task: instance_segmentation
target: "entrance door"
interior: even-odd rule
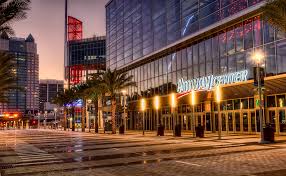
[[[256,121],[255,123],[256,119],[255,112],[251,111],[253,112],[250,112],[250,113],[251,118],[250,116],[251,123],[250,121],[251,125],[251,132],[256,132]]]
[[[228,114],[228,128],[230,132],[231,132],[235,131],[233,129],[233,114],[234,113],[230,112]]]
[[[246,112],[241,113],[243,114],[242,118],[243,122],[243,132],[248,132],[248,113]]]
[[[269,113],[269,122],[272,127],[272,128],[276,129],[276,119],[275,110],[269,110],[268,115]],[[279,112],[280,114],[280,111]]]
[[[225,113],[221,113],[221,116],[222,120],[221,119],[222,127],[222,131],[226,131],[226,114]]]
[[[206,131],[211,131],[211,114],[210,113],[206,113]]]
[[[278,115],[279,121],[279,130],[281,133],[285,133],[286,131],[286,120],[285,109],[281,110],[280,109]]]
[[[241,131],[240,126],[241,122],[240,124],[240,112],[235,112],[235,130],[236,132],[240,132]]]

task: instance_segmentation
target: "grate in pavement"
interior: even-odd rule
[[[0,163],[0,170],[2,169],[6,169],[13,168],[15,167],[11,164],[5,163]]]

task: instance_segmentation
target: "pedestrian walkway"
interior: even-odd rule
[[[17,166],[23,165],[21,166],[28,165],[35,162],[45,164],[53,163],[57,163],[62,162],[60,159],[49,153],[43,150],[41,150],[32,145],[21,140],[17,141],[17,144],[14,149],[16,153],[19,157],[22,160],[15,164]]]
[[[39,130],[14,130],[0,131],[1,138],[0,142],[5,143],[0,151],[0,165],[4,164],[5,176],[40,176],[44,175],[63,176],[83,176],[87,175],[100,176],[132,176],[136,175],[141,176],[145,175],[164,176],[169,175],[184,176],[188,175],[201,176],[229,176],[227,175],[244,176],[272,176],[272,172],[279,176],[284,176],[286,169],[286,136],[279,136],[276,143],[270,144],[259,144],[259,135],[243,135],[223,136],[222,140],[218,140],[217,136],[209,134],[204,138],[194,138],[187,135],[183,137],[163,136],[157,136],[152,133],[147,133],[144,137],[142,133],[134,132],[127,132],[128,135],[112,134],[101,134],[66,131],[47,129],[41,129]]]

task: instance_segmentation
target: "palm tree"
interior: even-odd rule
[[[91,99],[94,105],[95,109],[95,116],[96,118],[94,124],[95,122],[95,133],[98,133],[98,117],[99,113],[98,102],[99,100],[102,96],[102,91],[103,89],[101,88],[102,78],[102,74],[100,73],[94,73],[96,74],[92,74],[90,79],[88,80],[87,81],[88,87],[84,92],[87,96],[90,100]]]
[[[15,66],[14,58],[10,55],[4,52],[0,52],[0,92],[0,102],[6,102],[8,101],[7,96],[7,91],[15,89],[17,89],[16,81]]]
[[[267,0],[267,1],[266,5],[261,8],[263,15],[262,13],[262,18],[271,25],[279,30],[284,31],[286,32],[286,1],[284,0]]]
[[[30,0],[0,0],[0,35],[6,35],[7,37],[7,33],[11,35],[15,34],[14,33],[13,28],[12,30],[11,24],[16,21],[23,19],[25,19],[27,14],[26,11],[30,9],[29,8]],[[7,91],[9,91],[15,89],[19,89],[16,85],[16,76],[15,63],[14,58],[10,55],[4,52],[0,52],[0,102],[7,102]]]
[[[85,115],[86,111],[86,101],[88,97],[88,94],[87,96],[86,91],[89,87],[89,85],[85,83],[81,83],[83,84],[80,84],[76,86],[75,87],[77,96],[81,99],[82,99],[82,104],[81,115],[82,113],[81,118],[81,127],[83,132],[85,131],[85,127],[86,121],[85,123],[86,113]]]
[[[77,95],[75,87],[70,89],[66,89],[63,93],[60,93],[54,98],[53,103],[58,104],[60,106],[64,106],[64,112],[66,112],[68,107],[71,111],[70,113],[72,117],[72,131],[75,131],[75,118],[74,114],[75,109],[74,102],[78,99],[78,95]],[[67,118],[66,120],[66,113],[65,113],[64,120],[64,127],[66,131]]]
[[[4,31],[5,32],[11,35],[14,35],[14,31],[11,26],[11,22],[12,23],[19,20],[25,19],[27,16],[27,10],[29,10],[30,0],[0,0],[0,33],[1,35]]]
[[[130,86],[136,86],[136,84],[133,80],[132,82],[133,77],[132,75],[130,76],[127,75],[127,72],[122,73],[122,72],[117,71],[116,69],[112,71],[113,70],[108,69],[102,76],[102,82],[100,85],[102,89],[102,91],[110,96],[111,100],[111,104],[112,120],[112,133],[115,134],[116,132],[116,107],[116,96],[120,94],[120,92]]]

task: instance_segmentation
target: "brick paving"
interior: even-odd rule
[[[276,137],[276,143],[270,144],[258,144],[259,136],[255,135],[233,135],[223,136],[223,140],[217,140],[216,134],[207,134],[205,138],[192,138],[190,134],[185,133],[183,137],[179,138],[172,137],[170,133],[163,137],[158,137],[153,133],[148,133],[143,137],[140,132],[128,132],[128,135],[99,134],[65,131],[45,130],[14,130],[0,131],[0,157],[1,175],[14,176],[27,175],[31,176],[46,175],[69,175],[118,176],[179,176],[194,175],[219,176],[230,175],[253,176],[286,176],[286,136],[282,136]]]

